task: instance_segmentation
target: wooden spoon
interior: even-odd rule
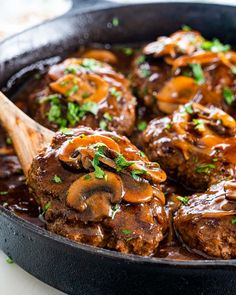
[[[11,138],[16,152],[22,167],[24,173],[26,177],[33,159],[47,144],[51,143],[52,138],[55,133],[37,123],[29,117],[15,105],[0,91],[0,124],[4,127]]]

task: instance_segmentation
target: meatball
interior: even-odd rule
[[[234,175],[236,170],[235,168],[236,160],[235,154],[236,144],[236,123],[234,119],[221,110],[215,107],[207,108],[201,105],[193,103],[182,106],[171,116],[152,120],[149,124],[143,135],[143,140],[144,150],[151,161],[158,161],[163,169],[173,178],[179,181],[186,186],[203,191],[210,185],[223,178]]]
[[[230,51],[230,45],[223,45],[219,40],[207,41],[197,31],[178,31],[169,37],[160,37],[154,42],[147,44],[136,57],[133,62],[132,73],[133,86],[137,89],[137,94],[152,111],[157,114],[171,114],[181,105],[191,101],[199,103],[208,106],[214,105],[235,116],[236,102],[235,96],[236,92],[235,63],[236,56],[235,52]]]
[[[47,227],[51,231],[78,242],[86,243],[96,246],[117,250],[121,252],[143,255],[151,255],[155,252],[167,229],[167,218],[164,208],[165,198],[160,186],[161,182],[165,181],[166,175],[157,163],[151,163],[144,154],[137,149],[128,139],[113,132],[99,130],[95,131],[86,127],[67,130],[65,134],[57,132],[50,147],[40,153],[33,161],[28,177],[28,183],[38,203],[42,208]]]
[[[31,100],[35,106],[33,112],[34,119],[43,125],[53,130],[57,130],[64,127],[75,127],[79,125],[85,125],[94,128],[100,127],[105,130],[114,131],[118,132],[119,134],[130,135],[133,129],[135,121],[135,112],[136,100],[131,92],[129,82],[122,74],[115,72],[111,66],[105,63],[89,58],[70,58],[59,64],[54,65],[50,68],[44,80],[47,86],[34,92],[31,96]]]
[[[200,252],[209,257],[221,258],[225,259],[236,258],[236,182],[235,178],[230,180],[225,180],[213,185],[204,193],[196,194],[188,198],[188,203],[179,209],[174,219],[174,224],[177,234],[188,247],[194,251]]]

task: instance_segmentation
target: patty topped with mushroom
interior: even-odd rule
[[[44,210],[45,219],[49,230],[76,241],[117,250],[122,252],[143,255],[152,255],[163,238],[167,227],[167,218],[164,210],[165,198],[160,188],[160,183],[166,180],[166,174],[160,167],[158,163],[153,163],[126,138],[115,133],[100,130],[96,131],[86,127],[82,127],[78,129],[68,130],[65,134],[60,132],[56,133],[51,145],[34,159],[28,178],[28,183],[37,201]]]
[[[224,180],[211,186],[204,194],[196,194],[188,198],[178,211],[174,219],[174,224],[178,235],[186,245],[194,251],[200,251],[202,255],[206,255],[217,258],[229,259],[236,258],[236,225],[236,180],[233,178],[228,180]]]
[[[137,94],[152,111],[157,114],[171,114],[181,105],[191,101],[203,104],[207,106],[213,105],[224,110],[235,117],[236,101],[235,97],[236,93],[236,53],[230,49],[230,46],[222,44],[217,38],[212,41],[206,40],[199,32],[193,31],[189,28],[184,28],[184,30],[176,32],[168,37],[160,37],[155,41],[144,46],[140,54],[137,55],[133,62],[132,73],[133,79],[133,85],[136,89]]]
[[[135,119],[135,112],[136,100],[130,90],[129,82],[122,74],[115,72],[109,64],[90,58],[69,58],[59,64],[51,66],[45,78],[47,86],[42,89],[37,89],[37,91],[31,95],[31,99],[34,103],[35,107],[33,112],[33,116],[38,122],[51,129],[56,130],[66,127],[75,127],[79,125],[85,125],[92,128],[100,127],[105,130],[115,131],[120,134],[129,135],[133,130]],[[96,56],[96,53],[91,53]]]
[[[173,178],[192,188],[202,191],[208,187],[223,178],[234,175],[236,171],[235,164],[236,166],[236,123],[233,118],[218,108],[212,107],[208,108],[195,103],[183,105],[171,116],[152,120],[149,124],[143,135],[144,150],[152,161],[158,161],[163,169]]]

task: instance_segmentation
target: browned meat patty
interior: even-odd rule
[[[114,71],[110,65],[90,58],[70,58],[59,64],[52,66],[45,78],[47,86],[34,92],[31,96],[31,100],[34,106],[33,115],[34,119],[50,129],[57,130],[64,127],[75,127],[79,125],[85,125],[92,128],[100,127],[105,130],[115,131],[121,134],[130,135],[133,129],[135,121],[135,112],[136,100],[130,90],[130,86],[128,80],[121,74]]]
[[[157,163],[151,163],[142,152],[132,145],[128,139],[111,132],[98,130],[94,131],[86,126],[81,128],[67,131],[66,134],[56,133],[51,146],[37,156],[34,160],[28,178],[28,183],[39,205],[44,209],[43,213],[49,230],[73,240],[93,245],[117,250],[122,252],[143,255],[153,255],[167,229],[167,218],[164,208],[165,198],[160,188],[160,183],[166,179],[165,173]]]
[[[180,181],[185,185],[203,191],[211,184],[225,177],[231,176],[235,174],[236,156],[235,152],[236,148],[236,123],[234,119],[219,109],[214,107],[208,108],[198,104],[193,103],[181,107],[170,116],[151,121],[144,133],[143,139],[144,145],[144,150],[151,161],[158,161],[163,169],[173,178]]]
[[[151,111],[157,114],[172,114],[180,105],[191,101],[203,104],[207,106],[213,105],[222,109],[235,117],[236,103],[235,95],[236,93],[236,78],[235,74],[236,70],[235,64],[236,58],[236,53],[230,50],[230,46],[221,44],[219,40],[207,41],[197,31],[178,31],[169,37],[159,37],[156,41],[149,44],[144,47],[139,55],[134,59],[132,69],[132,80],[133,86],[136,90],[137,96],[141,98]]]
[[[182,241],[192,250],[201,252],[208,256],[225,259],[236,258],[236,179],[225,180],[213,185],[203,194],[196,194],[190,197],[186,205],[182,205],[178,211],[174,219],[175,228]]]

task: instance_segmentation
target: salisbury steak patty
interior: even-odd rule
[[[231,176],[235,174],[236,157],[235,155],[236,145],[236,123],[234,119],[226,113],[215,107],[207,108],[201,105],[193,103],[182,106],[170,116],[151,121],[144,133],[143,139],[144,145],[144,149],[151,161],[158,161],[163,169],[172,177],[180,181],[185,185],[202,191],[217,181],[225,177]]]
[[[65,127],[75,127],[79,125],[85,125],[92,128],[100,128],[111,131],[115,131],[121,134],[130,135],[134,127],[136,99],[131,92],[129,82],[122,74],[118,73],[108,64],[91,58],[70,58],[59,64],[52,66],[45,77],[46,85],[31,95],[32,104],[34,105],[33,116],[36,121],[49,128],[55,130]]]
[[[136,57],[133,62],[132,71],[132,82],[137,91],[137,95],[143,100],[146,106],[150,107],[150,110],[157,114],[162,113],[167,114],[171,114],[181,105],[191,101],[199,103],[208,106],[213,105],[222,109],[234,116],[235,116],[236,103],[235,96],[236,92],[235,65],[236,56],[235,52],[230,50],[230,46],[222,44],[219,40],[208,41],[198,32],[189,29],[176,32],[168,37],[161,36],[155,41],[146,45]]]
[[[157,163],[150,163],[145,155],[132,145],[129,140],[115,133],[98,130],[94,132],[91,128],[81,127],[82,128],[66,131],[67,134],[56,133],[51,145],[34,159],[28,178],[28,183],[32,190],[39,205],[44,209],[43,213],[49,230],[76,241],[117,250],[122,252],[143,255],[150,255],[154,253],[163,237],[167,227],[167,218],[164,209],[165,200],[159,184],[165,180],[166,176]]]
[[[236,183],[236,179],[226,180],[211,186],[204,194],[196,194],[189,198],[187,205],[183,205],[178,211],[174,220],[175,227],[178,234],[186,245],[192,249],[205,253],[206,255],[225,259],[236,258]]]

